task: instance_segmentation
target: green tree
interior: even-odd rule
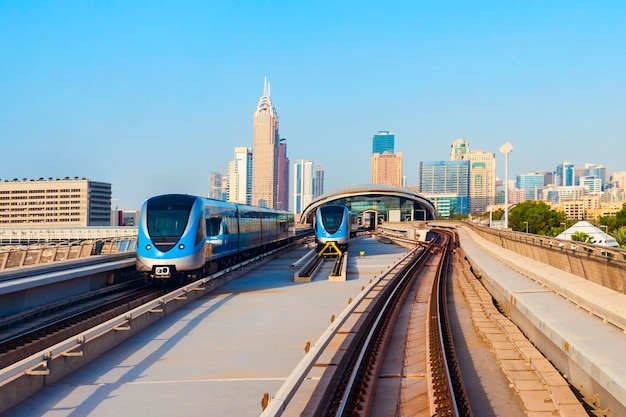
[[[458,220],[464,220],[470,217],[469,216],[468,214],[456,213],[454,213],[454,216],[450,215],[451,219]]]
[[[559,212],[551,210],[550,206],[544,202],[540,201],[526,201],[516,205],[510,210],[509,219],[509,227],[516,231],[526,231],[526,226],[525,222],[528,222],[528,233],[547,235],[554,236],[562,232],[561,223],[566,222],[566,216],[564,212]]]
[[[575,231],[571,236],[571,240],[585,243],[589,243],[591,240],[591,236],[585,233],[580,231]]]
[[[621,228],[615,230],[611,235],[616,239],[618,243],[621,248],[626,248],[626,227],[619,227]]]
[[[504,216],[504,209],[500,208],[499,208],[492,212],[492,220],[503,220]]]

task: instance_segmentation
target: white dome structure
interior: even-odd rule
[[[618,247],[619,245],[616,239],[607,233],[607,232],[596,227],[592,224],[586,221],[580,221],[568,228],[563,232],[555,237],[558,239],[567,240],[572,240],[572,235],[577,232],[581,232],[587,234],[591,239],[589,243],[601,246],[614,247]]]

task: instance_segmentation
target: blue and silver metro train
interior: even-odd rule
[[[136,264],[136,269],[156,280],[163,279],[193,277],[214,272],[217,268],[276,247],[281,240],[290,238],[290,231],[293,227],[293,214],[289,212],[231,203],[183,194],[167,194],[153,197],[145,201],[141,209],[139,222]]]
[[[329,242],[333,242],[343,250],[349,243],[352,233],[354,233],[358,227],[357,218],[354,213],[350,212],[346,206],[338,205],[325,205],[316,210],[314,228],[316,242],[319,248]]]

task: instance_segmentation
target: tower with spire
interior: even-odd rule
[[[254,115],[254,131],[252,171],[252,204],[263,207],[276,208],[278,187],[278,170],[279,148],[278,116],[270,97],[270,85],[265,76],[263,95],[260,99]]]

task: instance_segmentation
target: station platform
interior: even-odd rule
[[[294,283],[291,265],[311,249],[303,246],[268,262],[180,309],[60,382],[46,387],[40,392],[4,414],[9,417],[55,416],[60,417],[129,415],[140,416],[252,416],[262,414],[261,401],[265,392],[271,396],[278,390],[304,355],[307,342],[314,343],[328,326],[332,315],[338,315],[374,276],[378,276],[405,255],[408,250],[392,244],[384,244],[371,237],[360,237],[352,241],[348,252],[347,281],[333,283],[322,273],[308,283]]]

